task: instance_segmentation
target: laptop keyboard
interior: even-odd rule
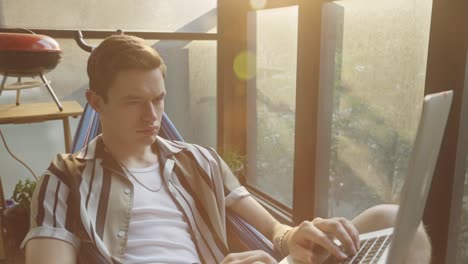
[[[345,264],[368,264],[377,263],[377,262],[384,252],[386,248],[390,245],[392,237],[392,233],[388,235],[385,235],[368,239],[361,240],[360,242],[361,246],[357,254],[351,257],[343,262],[338,262]]]

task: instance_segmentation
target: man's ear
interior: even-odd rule
[[[103,98],[94,91],[89,89],[86,92],[86,98],[88,102],[88,103],[96,112],[100,113],[102,109],[102,105],[104,102]]]

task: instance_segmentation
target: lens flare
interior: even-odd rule
[[[268,0],[250,0],[250,4],[252,8],[256,10],[265,8],[267,1]]]
[[[249,51],[242,51],[235,57],[233,65],[233,69],[237,77],[238,78],[242,80],[246,80],[250,79],[255,76],[256,66],[256,58],[255,54]]]

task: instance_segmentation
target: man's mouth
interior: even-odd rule
[[[158,126],[151,126],[153,127],[149,127],[142,129],[137,130],[138,133],[150,134],[154,133],[158,131]]]

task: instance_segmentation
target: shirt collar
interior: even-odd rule
[[[75,154],[77,159],[88,160],[99,158],[102,158],[103,160],[112,159],[111,155],[106,149],[101,135],[99,135],[87,144],[88,145]],[[171,156],[185,149],[186,145],[182,142],[176,142],[170,141],[159,136],[157,136],[155,141],[152,145],[152,148],[159,152],[157,153],[162,156],[163,160],[165,160]]]

